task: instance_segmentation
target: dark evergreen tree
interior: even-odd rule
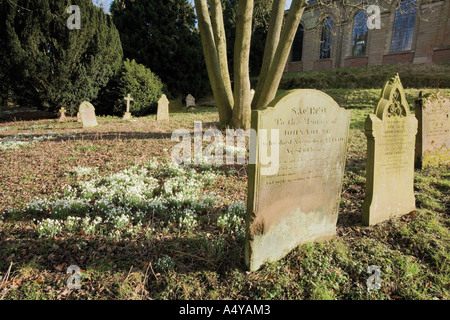
[[[52,0],[16,0],[3,2],[1,6],[5,13],[5,47],[2,46],[4,60],[8,62],[7,73],[11,87],[15,94],[17,102],[22,105],[30,105],[51,111],[64,107],[72,114],[78,109],[78,105],[84,100],[92,100],[97,96],[99,89],[105,86],[110,78],[119,70],[122,62],[123,53],[118,32],[113,23],[110,16],[106,15],[101,9],[94,6],[90,0],[74,0],[70,1]],[[67,21],[71,15],[67,10],[68,5],[78,5],[80,9],[81,29],[69,29]]]
[[[6,0],[0,0],[0,106],[6,103],[7,98],[9,89],[9,79],[7,75],[8,68],[7,67],[9,64],[6,55],[6,31],[5,33],[6,25],[6,16],[7,10],[6,5]]]
[[[94,101],[97,114],[123,116],[126,104],[124,98],[129,94],[134,98],[129,111],[135,116],[143,116],[157,112],[157,103],[162,95],[167,93],[166,85],[161,81],[157,75],[143,65],[137,63],[133,60],[126,59],[119,73],[110,80],[107,86],[100,90],[98,98]]]
[[[196,27],[196,18],[193,6],[186,0],[115,0],[111,7],[114,22],[120,34],[125,58],[133,59],[149,68],[161,78],[172,95],[192,93],[197,98],[209,92],[210,88],[202,50],[201,38]]]

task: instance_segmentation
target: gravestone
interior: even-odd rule
[[[196,105],[195,100],[195,99],[191,94],[187,94],[189,95],[186,98],[186,111],[190,111],[195,110]]]
[[[416,139],[416,166],[422,168],[428,165],[433,165],[446,164],[450,163],[450,98],[443,95],[441,91],[435,93],[426,95],[420,94],[419,98],[416,102],[415,115],[418,121],[418,133]]]
[[[252,128],[257,135],[251,139],[251,150],[248,179],[248,202],[246,224],[245,260],[248,270],[257,270],[263,263],[280,259],[301,243],[312,241],[329,239],[335,236],[340,196],[343,180],[350,120],[350,113],[342,108],[330,97],[324,93],[316,90],[293,90],[280,95],[265,110],[256,110],[252,112]],[[268,160],[268,153],[273,160]]]
[[[77,122],[81,123],[82,121],[80,112],[77,112]]]
[[[95,113],[95,109],[93,105],[90,103],[86,101],[85,101],[80,104],[79,111],[80,117],[83,124],[83,128],[95,127],[99,125],[98,124]]]
[[[132,98],[131,97],[129,93],[124,99],[127,103],[126,104],[126,111],[123,117],[124,120],[130,120],[132,117],[130,111],[130,102],[135,100]]]
[[[169,120],[169,102],[165,94],[163,94],[159,100],[158,102],[157,117],[156,116],[157,121],[160,121]]]
[[[65,116],[66,109],[64,108],[62,108],[59,110],[60,116],[58,120],[60,122],[65,122],[67,121],[66,114]]]
[[[382,91],[381,98],[376,108],[375,113],[368,116],[365,123],[365,133],[367,137],[366,189],[366,194],[362,210],[362,221],[364,225],[372,225],[387,220],[391,217],[407,214],[415,209],[415,200],[413,187],[414,181],[414,159],[415,139],[417,131],[417,119],[411,114],[398,73],[388,81]]]

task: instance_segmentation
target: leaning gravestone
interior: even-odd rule
[[[83,124],[83,128],[94,127],[98,126],[98,124],[95,113],[95,109],[93,105],[90,103],[86,101],[85,101],[80,104],[79,111],[80,117]]]
[[[246,265],[251,270],[257,270],[263,263],[280,259],[301,243],[310,241],[330,239],[335,236],[340,196],[343,180],[350,120],[350,113],[342,108],[330,97],[324,93],[316,90],[294,90],[277,97],[265,110],[256,110],[252,112],[252,129],[256,131],[257,137],[251,139],[251,157],[249,165],[249,180],[245,256]],[[270,153],[271,161],[266,157]]]
[[[441,91],[423,96],[421,92],[419,99],[416,102],[415,115],[418,121],[418,133],[416,139],[416,166],[422,168],[428,165],[433,165],[446,164],[450,163],[450,98],[443,95]]]
[[[366,195],[362,210],[362,221],[364,225],[372,225],[387,220],[391,217],[406,214],[415,210],[415,200],[413,187],[414,181],[414,159],[415,139],[417,131],[417,119],[411,114],[398,73],[387,82],[382,92],[381,97],[374,114],[368,116],[365,123],[365,133],[367,137],[366,189]]]
[[[164,93],[159,100],[158,102],[157,117],[157,121],[160,121],[169,120],[169,101]]]
[[[190,111],[195,110],[196,105],[195,100],[195,98],[190,94],[188,94],[188,95],[185,100],[186,100],[186,111]]]

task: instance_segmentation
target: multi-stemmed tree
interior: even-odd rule
[[[355,11],[368,9],[369,4],[378,6],[382,12],[394,6],[406,10],[422,8],[416,12],[420,16],[425,9],[424,4],[431,3],[435,0],[375,0],[371,1],[357,0],[293,0],[289,10],[285,12],[286,0],[195,0],[198,21],[208,73],[219,114],[221,125],[242,128],[249,128],[251,110],[265,108],[275,97],[301,19],[305,9],[310,3],[311,9],[317,17],[325,18],[330,12],[342,17],[339,23],[353,19]],[[252,33],[252,22],[256,22],[255,15],[260,14],[266,15],[269,2],[271,2],[270,17],[262,63],[254,97],[252,98],[250,84],[249,63]],[[237,6],[234,38],[226,34],[226,27],[229,16],[227,9],[229,5],[234,5],[237,1]],[[230,77],[228,57],[231,51],[227,49],[227,42],[230,38],[234,41],[233,66],[232,78]],[[334,24],[334,26],[342,28],[342,25]]]
[[[229,125],[238,128],[248,129],[250,125],[251,110],[265,107],[274,99],[279,85],[302,14],[307,4],[307,0],[293,0],[289,12],[285,14],[286,0],[273,1],[271,10],[271,14],[262,65],[254,97],[252,97],[249,71],[250,47],[252,32],[252,20],[255,5],[253,0],[239,0],[236,15],[236,31],[234,48],[233,69],[233,86],[230,77],[227,53],[227,47],[224,24],[222,0],[195,0],[198,21],[208,73],[219,114],[220,122],[223,126]]]

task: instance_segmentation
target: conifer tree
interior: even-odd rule
[[[166,85],[172,95],[186,95],[190,93],[198,97],[208,92],[210,88],[202,50],[201,38],[196,27],[196,17],[193,5],[186,0],[115,0],[110,8],[114,23],[119,31],[124,51],[124,57],[144,65],[157,74]]]
[[[121,66],[123,54],[119,35],[110,17],[99,8],[95,7],[90,0],[75,0],[71,1],[51,0],[18,0],[10,1],[0,0],[1,6],[6,18],[4,22],[5,28],[3,53],[4,59],[8,64],[5,72],[16,97],[16,101],[22,105],[30,105],[50,111],[55,111],[62,107],[73,114],[83,100],[92,100],[97,96],[99,89],[106,85],[108,81]],[[69,5],[76,5],[80,7],[81,29],[75,29],[67,27],[72,13],[67,10]]]

